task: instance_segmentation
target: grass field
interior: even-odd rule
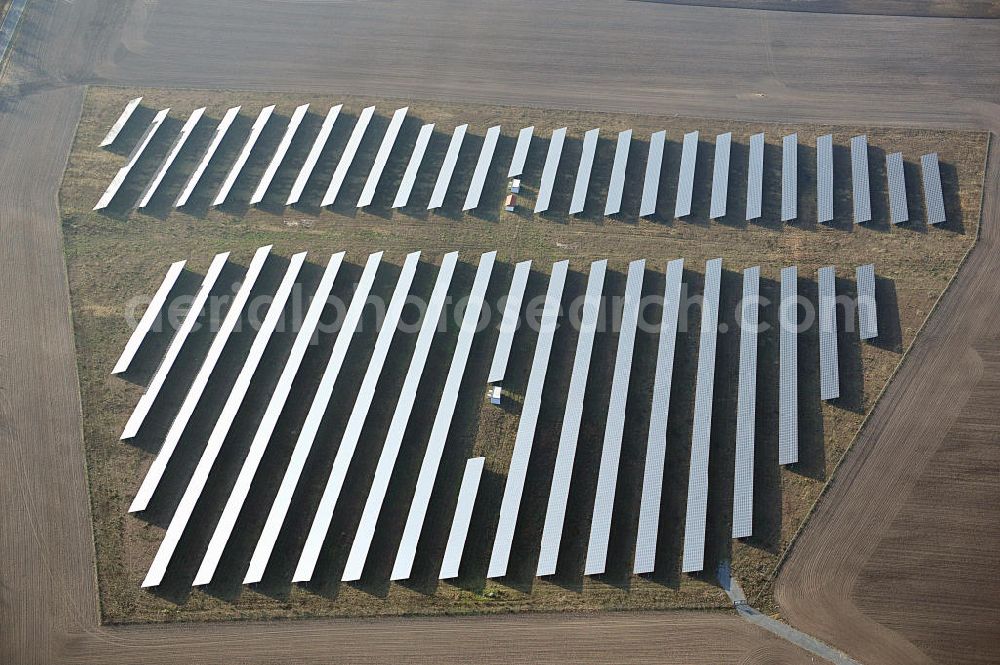
[[[487,298],[493,306],[504,293],[514,261],[534,260],[528,295],[543,293],[550,263],[568,257],[572,271],[565,300],[582,292],[589,260],[609,258],[607,293],[621,294],[628,260],[647,258],[645,295],[662,291],[662,267],[672,257],[686,259],[686,280],[699,293],[705,259],[723,256],[723,321],[733,325],[742,269],[762,266],[762,294],[776,302],[778,272],[783,265],[799,265],[801,294],[816,301],[815,271],[821,265],[838,265],[838,294],[853,291],[853,266],[874,261],[879,280],[881,338],[863,345],[853,334],[840,335],[842,399],[822,405],[818,397],[816,329],[799,336],[801,461],[793,467],[777,470],[777,330],[760,335],[755,518],[755,536],[744,543],[729,540],[739,335],[720,335],[712,448],[708,562],[732,557],[734,572],[753,601],[769,609],[772,571],[923,321],[977,236],[986,136],[980,133],[750,123],[353,98],[91,88],[63,185],[61,202],[75,325],[103,617],[110,622],[415,613],[725,607],[728,602],[710,575],[694,577],[678,573],[698,340],[697,321],[678,339],[658,568],[664,571],[647,580],[627,574],[638,511],[656,336],[639,333],[630,388],[609,573],[600,580],[582,578],[582,564],[617,339],[609,332],[597,338],[577,458],[560,575],[550,582],[531,579],[576,340],[566,326],[557,333],[515,545],[518,556],[505,583],[482,582],[534,343],[531,332],[518,338],[506,386],[516,406],[503,410],[484,405],[482,395],[495,329],[477,336],[412,585],[385,583],[392,560],[370,565],[360,586],[334,584],[347,550],[329,541],[324,578],[311,590],[287,585],[294,555],[277,562],[275,577],[258,590],[239,590],[240,575],[279,478],[258,478],[239,542],[210,592],[186,592],[211,529],[192,529],[164,588],[155,595],[138,588],[210,426],[213,404],[200,411],[150,512],[139,519],[125,512],[171,417],[165,412],[136,445],[118,442],[118,435],[142,388],[108,374],[128,335],[123,309],[132,295],[152,293],[170,261],[187,257],[191,271],[202,272],[215,252],[228,250],[243,264],[257,246],[272,243],[281,257],[308,249],[313,264],[323,264],[332,251],[346,250],[353,276],[369,251],[382,250],[393,267],[411,250],[425,252],[415,291],[429,294],[436,264],[445,252],[459,249],[464,262],[452,295],[466,293],[478,253],[496,249],[501,262]],[[316,205],[353,123],[340,120],[299,209],[280,208],[328,105],[341,102],[352,119],[370,102],[379,112],[335,207],[320,212]],[[261,209],[207,207],[259,107],[278,102],[277,113],[234,191],[234,201],[247,201],[294,105],[309,101],[312,109]],[[174,119],[156,137],[108,216],[89,212],[124,158],[96,147],[127,98],[145,95],[140,120],[169,105]],[[530,214],[550,131],[570,127],[551,208],[567,209],[585,130],[601,126],[602,134],[584,215]],[[440,557],[464,461],[470,455],[486,455],[487,465],[459,584],[437,584],[430,565]],[[297,506],[315,505],[374,338],[361,334],[335,393],[331,412],[310,465],[309,490],[296,496]],[[345,497],[355,496],[369,481],[413,343],[406,339],[396,342],[358,450],[367,451],[353,468]],[[272,361],[256,381],[195,518],[208,525],[219,510],[280,363]],[[125,214],[187,113],[204,104],[211,119],[191,138],[146,214]],[[323,338],[310,354],[269,456],[278,467],[286,460],[332,340]],[[169,207],[219,117],[235,103],[245,109],[184,214]],[[370,212],[353,207],[392,109],[409,103],[410,114]],[[875,222],[858,228],[850,220],[849,136],[868,133]],[[823,227],[814,221],[815,136],[834,133],[835,222]],[[916,162],[933,149],[941,158],[949,222],[940,229],[925,226]],[[734,132],[728,216],[707,222],[713,136],[726,130]],[[671,220],[682,133],[701,130],[693,216],[682,221]],[[665,128],[668,140],[657,216],[636,221],[649,133]],[[779,223],[780,136],[799,131],[799,224]],[[414,413],[390,499],[405,508],[433,416],[432,407]],[[423,211],[453,126],[465,122],[471,126],[446,205],[438,214]],[[495,123],[505,128],[477,215],[459,212],[485,130]],[[743,222],[748,136],[766,131],[764,218]],[[437,123],[410,208],[387,211],[421,122]],[[912,224],[891,228],[887,220],[884,153],[903,151]],[[505,175],[518,128],[536,126],[518,212],[502,213]],[[602,219],[616,133],[634,128],[622,216]],[[437,404],[455,329],[436,340],[419,403]],[[375,554],[389,550],[405,519],[405,509],[385,514],[386,536],[375,541]],[[333,531],[349,541],[362,499],[337,511]],[[298,516],[279,542],[279,551],[296,552],[309,524]],[[176,373],[190,376],[209,339],[196,334]],[[211,394],[223,395],[238,366],[228,352]],[[176,405],[183,381],[171,379],[164,402]],[[382,275],[375,291],[389,293],[393,275]],[[141,130],[133,125],[119,144],[128,147]],[[761,320],[776,322],[776,307],[762,309]],[[250,344],[244,333],[233,344],[238,349]]]

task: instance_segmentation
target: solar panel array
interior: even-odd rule
[[[760,267],[752,267],[745,270],[743,276],[743,294],[741,303],[739,381],[738,385],[736,439],[734,478],[732,538],[743,538],[751,536],[753,531],[754,464],[755,429],[756,423],[757,373]]]
[[[780,285],[781,293],[779,316],[779,465],[796,463],[798,459],[798,366],[797,337],[798,319],[797,267],[793,266],[781,269]]]
[[[699,133],[695,131],[684,134],[678,183],[677,196],[675,203],[675,219],[687,216],[691,213],[691,209]]]
[[[626,282],[625,295],[608,412],[605,430],[584,573],[588,576],[605,573],[609,539],[616,492],[629,386],[645,266],[644,259],[630,262]]]
[[[231,127],[241,108],[239,105],[228,109],[216,129],[212,138],[193,173],[189,177],[174,204],[178,208],[186,205],[213,157]]]
[[[408,111],[408,107],[403,107],[395,111],[391,119],[378,151],[374,162],[360,196],[357,204],[358,208],[366,207],[372,203],[377,187],[396,141]]]
[[[837,316],[836,312],[835,267],[829,266],[819,269],[818,276],[819,299],[818,306],[819,333],[820,343],[820,387],[821,399],[826,400],[834,399],[840,397],[837,338]]]
[[[901,152],[886,154],[886,169],[889,188],[890,220],[892,224],[898,224],[908,221],[908,215],[903,158]]]
[[[468,129],[468,124],[464,124],[455,128],[433,190],[428,207],[429,210],[439,208],[443,205],[458,159],[463,141]]]
[[[664,154],[666,132],[661,130],[651,134],[643,187],[639,216],[644,217],[655,214],[658,195],[660,176]]]
[[[716,141],[713,171],[713,180],[710,213],[709,218],[714,219],[724,217],[726,213],[728,193],[729,168],[732,133],[725,133],[717,136]]]
[[[309,348],[345,254],[341,252],[331,256],[309,305],[307,312],[297,333],[274,390],[270,397],[226,504],[214,530],[205,554],[193,582],[194,586],[206,585],[211,582],[250,490],[251,484],[261,463],[306,352]]]
[[[209,381],[233,331],[242,318],[244,308],[271,250],[271,245],[258,249],[251,261],[238,289],[198,371],[192,382],[159,450],[142,483],[128,511],[136,512],[145,510],[165,471],[166,467],[207,387]]]
[[[291,456],[255,547],[244,580],[246,584],[261,582],[282,525],[291,506],[291,500],[330,402],[334,387],[347,356],[348,349],[361,321],[361,315],[366,303],[382,258],[382,253],[378,252],[369,256],[336,338],[327,364],[295,443]]]
[[[619,132],[605,208],[604,212],[605,216],[618,214],[621,208],[628,158],[631,143],[632,129]]]
[[[419,168],[434,130],[434,123],[422,125],[420,130],[412,153],[392,206],[394,208],[401,208],[407,205],[418,174]]]
[[[878,335],[877,310],[874,264],[866,264],[856,268],[856,275],[859,323],[859,336],[861,340],[875,339]]]
[[[927,218],[928,223],[934,225],[946,222],[946,216],[943,198],[942,187],[938,156],[936,152],[921,156],[921,167],[923,188]]]
[[[501,127],[497,125],[488,129],[484,141],[468,192],[463,207],[463,211],[478,208],[482,192],[500,134]]]
[[[594,340],[596,334],[607,265],[606,259],[591,263],[569,388],[545,516],[536,575],[543,576],[555,574],[563,529],[586,391]]]
[[[600,130],[595,128],[586,132],[583,140],[581,158],[578,169],[569,211],[570,214],[577,214],[583,211],[585,204],[588,189]]]
[[[390,576],[391,580],[409,579],[411,573],[420,536],[457,402],[459,390],[468,360],[473,339],[477,329],[486,293],[497,252],[482,254],[460,328],[454,352],[416,483],[416,487]]]
[[[510,288],[504,304],[504,311],[500,326],[498,339],[488,378],[489,383],[501,382],[505,375],[514,337],[518,327],[521,306],[531,267],[531,260],[520,262],[516,265]]]
[[[538,417],[551,349],[560,311],[562,295],[568,269],[568,261],[561,261],[553,265],[542,313],[539,331],[525,395],[499,513],[499,521],[488,568],[487,578],[503,577],[506,573]]]
[[[99,145],[102,147],[106,147],[114,142],[144,98],[140,96],[131,100],[127,103],[119,117],[115,122]]]
[[[530,126],[520,130],[513,155],[511,164],[508,173],[508,179],[522,175],[533,134],[534,126]]]
[[[667,264],[663,307],[659,331],[659,338],[647,444],[633,572],[637,574],[654,572],[666,452],[667,426],[673,376],[672,372],[675,354],[683,272],[683,259],[674,259]]]
[[[852,187],[853,191],[853,212],[855,224],[871,221],[872,217],[871,209],[868,158],[867,139],[866,135],[859,135],[851,138]]]
[[[130,154],[124,166],[120,168],[105,191],[92,210],[100,210],[108,207],[129,174],[142,155],[155,134],[166,118],[171,109],[167,108],[158,112]]]
[[[147,387],[129,418],[120,439],[124,440],[132,438],[136,435],[149,412],[188,336],[195,325],[221,272],[228,260],[229,252],[216,255],[210,265],[195,296],[180,326],[177,330]]]
[[[240,153],[227,175],[220,190],[213,201],[214,206],[221,206],[226,200],[242,170],[249,158],[258,140],[274,110],[276,106],[270,105],[262,109],[255,121]]]
[[[137,208],[144,208],[148,205],[168,171],[206,110],[206,107],[194,110],[182,127],[179,134],[169,150],[165,158],[158,167],[153,176],[140,197]]]
[[[389,355],[389,351],[407,301],[419,262],[420,252],[412,252],[406,257],[380,327],[372,354],[360,386],[357,390],[357,396],[344,430],[318,506],[292,579],[293,583],[311,580],[324,543],[343,487],[375,395],[377,385]]]
[[[708,495],[708,472],[717,339],[718,335],[719,304],[722,260],[717,258],[706,262],[705,282],[702,309],[691,450],[682,563],[682,572],[695,572],[703,569]]]
[[[111,372],[112,375],[123,373],[127,371],[146,337],[166,303],[166,299],[184,268],[186,262],[182,260],[172,264],[168,270],[160,286],[152,298],[146,310],[130,336],[123,351]]]
[[[328,141],[343,105],[339,104],[330,108],[313,143],[305,161],[298,174],[286,201],[286,205],[292,205],[299,202],[302,194]]]
[[[760,218],[762,214],[763,165],[764,159],[764,141],[765,137],[763,133],[751,135],[749,148],[748,167],[747,201],[746,206],[746,220],[748,221]]]
[[[541,181],[534,211],[536,213],[544,212],[548,210],[566,134],[567,128],[563,127],[553,131],[550,141],[547,154],[542,173]]]
[[[321,202],[321,207],[332,205],[336,200],[348,172],[351,166],[369,125],[375,110],[375,106],[370,106],[363,109],[360,114],[333,174]]]
[[[797,183],[798,179],[797,164],[797,132],[783,137],[782,150],[782,171],[781,222],[794,221],[797,217]]]
[[[452,524],[442,561],[442,565],[439,574],[439,579],[452,579],[458,577],[462,556],[471,522],[474,505],[485,461],[485,457],[476,457],[468,460],[465,468]]]
[[[833,168],[832,135],[828,134],[816,138],[817,165],[817,207],[818,223],[824,223],[832,221],[834,216],[833,207]]]
[[[361,578],[385,499],[409,420],[416,402],[417,391],[442,314],[458,258],[458,252],[452,252],[443,257],[434,288],[422,321],[413,354],[385,440],[352,546],[342,576],[343,581],[353,581]]]
[[[222,409],[196,467],[172,517],[142,586],[146,587],[159,586],[178,544],[195,509],[219,453],[230,431],[273,333],[278,324],[306,256],[304,252],[293,256],[249,350],[247,356]]]

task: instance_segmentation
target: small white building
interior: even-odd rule
[[[496,405],[501,405],[501,398],[502,390],[500,385],[496,385],[490,389],[489,394],[491,404]]]
[[[521,180],[517,178],[510,180],[509,191],[515,194],[519,193],[520,188]]]

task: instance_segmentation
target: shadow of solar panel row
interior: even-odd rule
[[[358,155],[362,145],[379,144],[354,207],[361,208],[377,205],[376,193],[388,165],[394,158],[406,163],[390,209],[406,208],[419,176],[435,180],[427,210],[445,208],[454,181],[469,182],[461,212],[479,209],[501,135],[501,126],[487,128],[471,177],[456,173],[469,128],[465,123],[454,128],[444,158],[433,173],[421,167],[436,125],[424,123],[411,149],[396,147],[409,108],[394,111],[381,137],[369,138],[369,130],[377,115],[374,105],[362,109],[336,162],[319,206],[334,206],[351,172],[366,169]],[[249,205],[262,205],[280,169],[295,168],[296,176],[283,205],[299,205],[343,108],[339,104],[329,109],[301,166],[284,165],[285,158],[309,110],[309,103],[296,107],[272,155],[260,155],[266,141],[259,141],[274,117],[274,105],[261,109],[210,205],[219,207],[231,202],[230,195],[249,161],[266,157],[266,167],[251,191]],[[618,132],[603,211],[604,216],[620,215],[628,178],[642,179],[638,218],[656,215],[667,135],[663,131],[651,133],[644,169],[627,172],[633,130]],[[853,136],[850,143],[853,213],[855,224],[872,221],[867,136]],[[691,216],[696,184],[699,131],[683,135],[673,217],[679,219]],[[826,223],[834,220],[834,166],[832,134],[816,137],[816,191],[818,223]],[[174,200],[173,208],[186,207],[241,110],[237,105],[226,112]],[[711,182],[709,219],[727,218],[732,133],[716,136]],[[798,134],[782,136],[780,205],[782,222],[794,222],[798,213]],[[750,135],[745,222],[761,218],[764,206],[765,134]],[[568,127],[552,131],[533,207],[535,214],[548,213],[559,175]],[[146,209],[206,110],[202,107],[191,114],[144,186],[134,207]],[[599,127],[585,132],[568,210],[572,216],[584,213],[598,147]],[[158,112],[94,208],[103,211],[112,203],[171,109]],[[937,225],[945,220],[936,153],[922,157],[922,171],[928,223]],[[892,224],[908,221],[901,153],[891,153],[885,158]],[[534,126],[519,130],[507,173],[509,178],[522,176],[534,135]],[[100,145],[112,145],[133,117],[141,97],[130,101]]]
[[[334,549],[348,555],[338,580],[361,581],[374,564],[391,563],[390,581],[411,580],[430,531],[447,532],[447,545],[439,550],[433,572],[446,580],[460,575],[468,534],[482,534],[483,520],[497,525],[484,577],[506,578],[523,542],[518,536],[532,460],[543,454],[536,445],[541,405],[552,400],[550,375],[568,370],[551,362],[558,328],[569,323],[564,289],[570,272],[567,260],[551,265],[537,337],[525,332],[528,310],[524,297],[532,263],[523,260],[503,279],[494,276],[495,251],[481,255],[453,344],[444,341],[439,329],[459,258],[455,251],[443,257],[411,351],[398,358],[404,305],[414,293],[421,253],[411,252],[398,271],[384,264],[381,251],[368,256],[335,334],[315,390],[295,399],[308,406],[286,462],[276,467],[267,452],[312,341],[341,270],[344,253],[330,257],[257,424],[249,431],[237,425],[249,391],[272,349],[277,325],[292,307],[290,301],[305,264],[306,253],[295,254],[281,270],[276,288],[262,283],[269,266],[282,262],[266,245],[254,254],[177,407],[157,395],[168,374],[183,380],[176,362],[193,324],[210,305],[207,300],[224,271],[233,280],[228,254],[217,254],[128,423],[123,439],[137,435],[150,412],[170,425],[129,511],[142,514],[156,497],[168,473],[191,474],[169,482],[184,488],[142,586],[159,587],[178,558],[200,562],[190,585],[211,584],[248,510],[247,498],[263,476],[275,478],[276,492],[254,521],[260,523],[240,574],[244,584],[257,584],[273,573],[276,559],[295,563],[290,582],[311,583],[328,575],[327,553]],[[729,501],[733,538],[753,536],[755,446],[758,376],[758,344],[761,303],[759,266],[746,269],[737,317],[740,338],[737,400],[732,413],[714,413],[718,342],[726,330],[719,324],[725,286],[720,258],[705,264],[695,382],[679,392],[695,394],[684,524],[661,524],[660,508],[666,465],[686,462],[665,459],[671,395],[680,389],[673,374],[682,302],[683,261],[667,264],[655,357],[634,352],[642,314],[646,261],[630,262],[622,298],[606,291],[607,261],[591,263],[544,519],[535,576],[559,575],[567,542],[566,519],[581,491],[573,471],[597,338],[614,334],[616,348],[588,529],[574,531],[574,547],[585,552],[582,575],[605,575],[613,557],[622,557],[611,538],[621,496],[635,497],[639,523],[627,565],[635,574],[655,573],[660,529],[684,530],[681,569],[694,574],[706,567],[707,528],[713,488],[708,470],[714,422],[732,417],[733,484]],[[482,458],[470,460],[450,432],[460,410],[470,406],[458,396],[468,388],[476,340],[494,339],[489,376],[477,374],[482,389],[502,381],[512,353],[532,358],[500,503],[495,513],[476,506],[477,491],[485,472]],[[819,373],[822,400],[838,398],[838,300],[834,266],[819,270],[819,362],[798,364],[795,267],[781,269],[779,408],[780,415],[779,464],[797,463],[799,370]],[[213,393],[213,381],[234,351],[233,331],[250,321],[248,299],[260,289],[274,294],[262,323],[249,327],[252,344],[236,362],[236,377],[202,447],[184,435]],[[639,363],[655,364],[648,428],[642,436],[645,456],[641,493],[619,488],[627,421],[636,396],[628,388]],[[166,308],[184,262],[173,263],[114,369],[121,375],[141,352],[153,319]],[[859,339],[870,340],[878,334],[874,265],[856,268]],[[429,403],[420,388],[434,350],[450,357],[441,393]],[[215,467],[235,432],[249,434],[252,440],[229,479],[221,480]],[[391,296],[378,331],[367,331],[364,312],[378,282],[391,281]],[[491,286],[506,299],[499,334],[493,337],[479,325]],[[425,444],[411,449],[405,436],[413,413],[421,409],[433,415]],[[198,507],[206,488],[219,481],[230,487],[224,506],[209,517]],[[352,404],[333,399],[348,366],[361,374]],[[383,512],[406,512],[393,548],[386,552]],[[378,391],[387,367],[401,361],[407,369],[399,391]],[[319,473],[309,464],[313,451],[334,435],[332,464]],[[343,504],[363,503],[357,527],[345,535],[337,518]],[[390,420],[380,447],[362,445],[364,431],[381,416]],[[189,553],[184,536],[194,523],[212,532],[207,545]],[[602,301],[618,297],[622,314],[613,330],[602,327]],[[374,472],[361,489],[353,476],[360,457],[378,456]],[[445,491],[456,497],[446,513],[431,510],[433,494]],[[466,470],[460,482],[440,472],[459,455]],[[306,537],[290,549],[285,533],[291,523],[300,525]],[[420,464],[415,478],[400,478],[400,460]],[[358,361],[354,350],[361,337],[374,337],[372,348]],[[343,412],[346,420],[338,435],[326,423],[333,412]],[[167,463],[177,456],[194,457],[190,473]],[[389,488],[398,482],[411,483],[405,504]],[[314,494],[319,502],[306,509],[303,494]]]

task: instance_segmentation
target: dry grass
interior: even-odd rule
[[[735,573],[751,597],[769,607],[770,572],[853,438],[854,433],[977,234],[985,136],[979,133],[724,122],[704,119],[634,116],[406,101],[411,113],[371,213],[353,208],[379,140],[367,140],[334,209],[205,210],[205,199],[221,183],[223,168],[209,168],[191,214],[170,212],[169,205],[197,156],[185,149],[152,205],[151,214],[93,214],[90,209],[123,160],[95,147],[128,98],[144,94],[144,113],[169,105],[178,119],[205,103],[213,124],[230,105],[242,104],[247,115],[274,101],[284,119],[298,103],[311,102],[314,115],[341,101],[352,119],[367,103],[379,104],[374,130],[385,126],[396,101],[233,92],[96,89],[90,90],[61,194],[77,343],[103,617],[110,622],[311,616],[552,610],[725,607],[727,598],[710,579],[678,574],[697,339],[697,315],[679,343],[669,431],[660,566],[665,572],[651,579],[628,576],[649,413],[650,384],[655,335],[639,334],[630,394],[609,576],[601,580],[583,579],[580,545],[567,547],[559,579],[539,582],[531,577],[575,342],[575,333],[564,327],[557,335],[515,546],[520,553],[508,584],[482,582],[519,411],[487,408],[481,398],[493,331],[478,336],[431,510],[414,586],[384,583],[389,563],[370,565],[365,583],[356,587],[325,582],[317,589],[288,588],[286,583],[240,593],[235,569],[218,590],[154,594],[138,589],[181,487],[168,487],[148,521],[125,513],[131,496],[152,458],[145,446],[120,443],[117,437],[142,388],[108,375],[129,333],[121,313],[130,296],[153,291],[169,261],[187,257],[191,270],[203,272],[214,252],[231,250],[236,263],[245,262],[256,247],[272,242],[281,257],[307,249],[314,264],[343,249],[353,266],[378,249],[397,267],[406,253],[420,248],[430,264],[456,249],[470,265],[480,252],[496,249],[501,264],[488,296],[492,305],[503,293],[512,263],[531,258],[536,271],[528,285],[532,293],[543,292],[550,262],[571,259],[568,296],[582,291],[588,261],[609,258],[608,293],[621,293],[628,260],[648,258],[646,294],[662,288],[662,269],[668,259],[685,257],[693,292],[700,292],[704,261],[721,255],[725,263],[723,320],[733,319],[742,268],[762,266],[762,294],[774,298],[781,266],[799,265],[802,293],[815,301],[815,269],[826,264],[838,265],[838,293],[851,292],[854,266],[874,261],[884,306],[879,343],[861,345],[853,334],[841,336],[843,399],[822,405],[818,398],[815,333],[800,336],[802,461],[793,468],[776,469],[777,338],[773,331],[760,336],[755,537],[744,543],[729,540],[738,335],[720,335],[711,470],[709,562],[732,556]],[[566,535],[571,542],[584,540],[589,521],[588,491],[595,481],[617,337],[598,335],[582,429]],[[439,215],[423,211],[451,129],[464,121],[471,127],[451,191],[465,191],[485,128],[498,123],[505,129],[477,216],[461,214],[461,198],[452,193]],[[587,206],[581,218],[530,215],[550,129],[570,127],[552,209],[567,209],[584,131],[603,128]],[[488,465],[459,585],[435,584],[429,567],[443,542],[464,459],[485,454]],[[356,490],[370,477],[406,362],[402,353],[389,364],[359,450],[370,451],[351,473]],[[848,138],[866,131],[871,150],[874,223],[856,228],[850,221]],[[837,218],[829,227],[814,223],[814,137],[834,133]],[[780,137],[792,130],[800,136],[800,221],[795,226],[778,223]],[[914,162],[933,149],[940,153],[950,222],[943,228],[926,227]],[[728,217],[707,222],[712,136],[726,130],[734,133]],[[636,221],[648,135],[665,128],[669,140],[656,219]],[[682,133],[701,130],[694,214],[684,221],[671,220]],[[764,219],[743,223],[748,135],[758,131],[767,132]],[[421,122],[436,122],[436,130],[408,210],[386,211]],[[635,129],[622,217],[601,219],[617,130]],[[904,152],[912,224],[890,229],[884,187],[884,152]],[[518,212],[501,212],[506,168],[519,127],[537,127]],[[321,118],[311,114],[264,204],[283,199]],[[339,125],[307,191],[306,203],[316,202],[353,123],[343,121]],[[439,339],[420,393],[421,403],[434,404],[447,368],[449,337]],[[529,333],[519,339],[505,387],[517,398],[524,390],[534,342]],[[363,336],[333,400],[347,400],[363,371],[372,336]],[[230,441],[220,463],[218,503],[232,479],[242,443]],[[167,148],[172,132],[163,129],[138,167],[141,182]],[[282,417],[285,430],[272,447],[286,456],[305,405]],[[415,414],[405,445],[422,449],[433,413]],[[266,163],[255,156],[236,188],[236,199],[245,200]],[[177,478],[193,463],[203,443],[194,434],[184,440]],[[308,357],[302,391],[318,380],[325,340]],[[331,414],[323,432],[336,433],[350,411],[347,405]],[[276,145],[285,123],[272,121],[261,145]],[[349,537],[357,519],[338,513],[335,524]],[[416,290],[429,292],[434,270],[424,266]],[[453,293],[468,289],[473,266],[465,265]],[[403,458],[403,481],[416,473],[419,457]],[[182,580],[198,556],[190,555],[170,575]],[[394,482],[391,495],[405,506],[408,489]],[[331,547],[330,567],[343,565],[342,547]],[[130,181],[119,200],[135,199],[139,190]],[[321,474],[333,456],[329,449],[316,462]],[[225,143],[219,156],[235,154],[239,141]],[[388,515],[385,523],[399,527],[406,513]],[[199,505],[197,519],[221,508]],[[254,415],[241,415],[243,430],[252,426]],[[774,308],[764,309],[761,320],[775,320]],[[212,122],[191,143],[203,144]],[[375,288],[383,294],[392,288],[385,278]],[[204,335],[192,345],[204,349]]]

